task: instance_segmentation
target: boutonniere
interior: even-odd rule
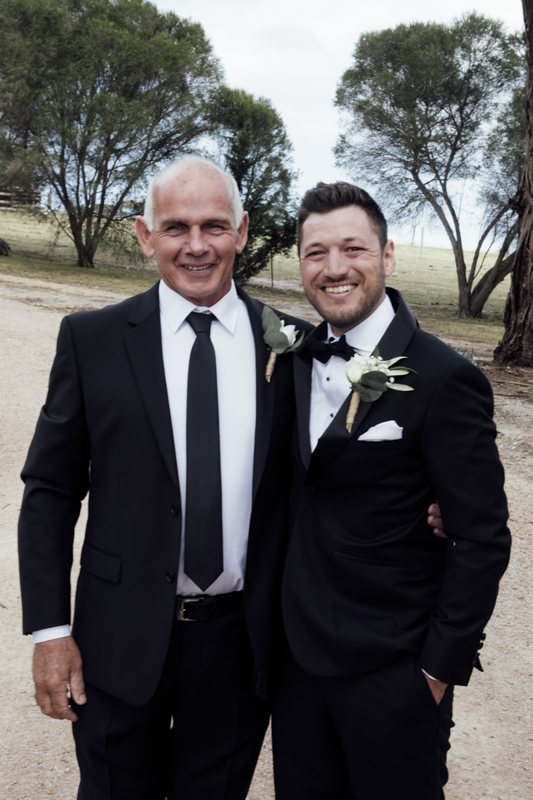
[[[302,332],[301,336],[297,338],[299,332],[294,325],[284,325],[284,320],[279,318],[275,312],[269,307],[265,305],[263,309],[262,316],[263,336],[265,343],[269,346],[271,350],[265,373],[265,378],[269,383],[273,373],[277,356],[292,352],[297,349],[303,340],[305,334]]]
[[[407,357],[401,356],[388,360],[381,359],[377,346],[373,354],[367,357],[356,354],[346,363],[345,371],[353,392],[346,420],[346,429],[350,433],[361,399],[365,402],[373,402],[389,389],[400,391],[414,391],[413,387],[403,384],[396,384],[394,378],[416,372],[408,367],[394,367],[393,365]]]

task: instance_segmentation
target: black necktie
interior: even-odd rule
[[[186,441],[187,470],[184,571],[204,592],[223,571],[222,498],[221,483],[219,424],[215,352],[210,337],[210,326],[214,318],[212,314],[192,312],[187,319],[197,336],[191,352],[188,375]]]
[[[302,347],[306,346],[313,357],[323,363],[327,363],[333,354],[347,361],[353,356],[354,350],[346,341],[344,334],[336,342],[328,343],[320,341],[311,334],[304,341]]]

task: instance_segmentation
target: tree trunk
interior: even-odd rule
[[[0,256],[10,256],[12,253],[11,249],[7,242],[1,238],[0,239]]]
[[[466,266],[462,249],[462,245],[460,242],[453,247],[454,254],[458,279],[458,287],[459,291],[457,315],[462,318],[469,318],[472,316],[471,307],[472,296],[470,288],[466,279]]]
[[[523,186],[519,196],[518,209],[520,224],[520,234],[513,268],[510,291],[506,304],[504,320],[505,330],[502,340],[494,352],[494,358],[497,364],[512,364],[518,366],[533,366],[533,7],[529,0],[522,0],[526,32],[528,70],[526,88],[526,150]]]
[[[512,270],[515,258],[515,253],[513,252],[485,273],[475,286],[472,294],[471,311],[474,318],[481,316],[485,304],[496,286],[499,285]]]

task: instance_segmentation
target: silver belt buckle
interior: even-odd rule
[[[198,620],[191,619],[184,616],[184,612],[188,604],[192,603],[196,603],[203,599],[202,597],[195,598],[194,596],[190,598],[182,598],[177,615],[177,621],[194,622]]]

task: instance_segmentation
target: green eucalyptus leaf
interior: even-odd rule
[[[369,382],[370,381],[376,382],[380,384],[385,384],[388,379],[387,375],[379,371],[373,371],[362,374],[361,382],[365,385],[370,385]]]
[[[381,397],[383,393],[383,389],[377,390],[372,389],[365,387],[361,387],[362,391],[359,392],[362,401],[367,402],[373,402]]]
[[[270,332],[264,335],[264,340],[278,355],[282,354],[286,352],[289,345],[289,341],[286,335],[278,331],[279,332]]]
[[[414,391],[414,388],[405,384],[400,384],[394,383],[389,386],[389,388],[394,390],[407,392],[405,391]]]
[[[263,330],[265,334],[272,332],[279,332],[281,327],[281,320],[278,316],[273,309],[266,305],[265,305],[263,309],[262,316],[262,320]]]
[[[376,391],[385,392],[388,388],[387,384],[380,381],[377,381],[372,379],[366,380],[366,376],[364,376],[365,380],[364,381],[364,386],[372,390]]]

